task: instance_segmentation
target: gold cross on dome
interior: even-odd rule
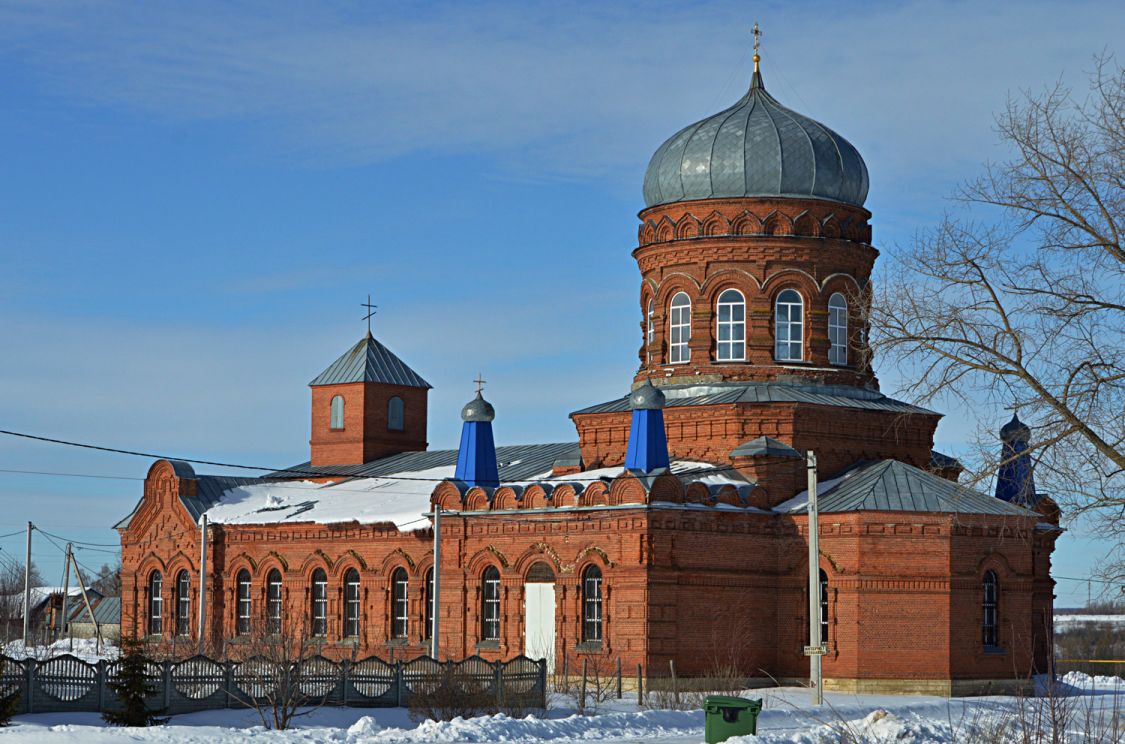
[[[367,303],[361,303],[361,307],[367,308],[369,312],[363,317],[367,321],[368,333],[371,334],[371,319],[376,313],[377,305],[371,304],[371,295],[367,294]]]
[[[762,33],[757,22],[755,22],[752,32],[754,38],[753,47],[754,53],[753,57],[754,67],[754,71],[757,72],[759,68],[760,54],[760,42]]]
[[[481,394],[484,385],[486,384],[486,380],[482,379],[482,375],[478,372],[478,377],[473,381],[476,385],[477,388],[476,391],[478,395]]]

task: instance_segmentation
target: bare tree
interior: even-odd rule
[[[303,631],[282,635],[272,633],[264,621],[252,625],[251,632],[231,648],[239,662],[235,672],[234,696],[238,702],[256,711],[265,727],[280,730],[288,730],[296,718],[309,714],[324,704],[338,684],[339,676],[335,666],[319,655],[320,644]]]
[[[1072,516],[1089,513],[1108,537],[1125,535],[1125,248],[1125,72],[1109,56],[1096,56],[1088,93],[1079,98],[1060,83],[1041,93],[1026,92],[1010,101],[996,119],[999,136],[1011,153],[1006,161],[988,165],[982,176],[963,185],[955,196],[966,213],[950,216],[903,251],[891,252],[889,272],[876,291],[871,320],[873,349],[901,365],[907,394],[920,402],[953,398],[975,408],[981,400],[1015,406],[1032,427],[1037,481]],[[996,472],[998,453],[994,436],[974,475],[981,479]],[[1120,579],[1124,555],[1114,560]]]
[[[0,561],[0,640],[7,641],[22,634],[22,610],[24,598],[24,566],[22,562],[7,559]],[[32,561],[31,568],[31,586],[38,587],[44,584],[38,569]]]
[[[121,564],[119,560],[115,565],[103,564],[96,575],[93,579],[91,586],[94,590],[107,597],[115,597],[120,595],[121,589]]]

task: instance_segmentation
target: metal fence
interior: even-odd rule
[[[314,704],[356,707],[393,707],[410,705],[411,696],[445,683],[470,687],[475,695],[495,696],[496,706],[546,707],[546,662],[521,656],[505,662],[490,662],[476,656],[455,662],[440,662],[428,656],[392,663],[374,656],[356,661],[335,661],[315,655],[295,663],[301,666],[294,678],[302,696]],[[254,699],[263,699],[277,691],[283,667],[259,656],[241,661],[218,661],[202,655],[178,661],[147,661],[146,676],[155,692],[148,705],[171,715],[210,709],[247,707]],[[118,709],[122,704],[108,683],[118,680],[121,661],[89,663],[70,654],[43,660],[28,659],[20,661],[0,656],[0,699],[19,694],[19,713],[90,712]]]

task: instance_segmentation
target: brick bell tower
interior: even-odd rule
[[[748,92],[730,108],[685,127],[662,144],[652,158],[644,179],[645,210],[641,211],[638,246],[633,252],[642,276],[640,298],[643,340],[636,384],[648,378],[660,384],[787,380],[877,388],[865,349],[870,274],[878,252],[871,244],[870,214],[863,206],[868,190],[868,171],[859,153],[846,139],[824,125],[784,107],[765,90],[755,42],[755,68]]]
[[[428,391],[433,387],[374,337],[369,330],[366,336],[309,383],[312,393],[312,418],[310,448],[311,466],[356,465],[397,453],[427,450],[427,413]]]

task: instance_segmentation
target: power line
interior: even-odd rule
[[[1,429],[0,434],[37,441],[111,453],[142,457],[157,460],[175,460],[189,463],[236,469],[266,471],[272,474],[281,474],[304,475],[321,478],[331,478],[335,477],[348,479],[367,478],[381,478],[397,480],[441,483],[449,478],[402,476],[398,475],[364,476],[336,474],[293,468],[277,468],[228,463],[167,455],[142,452],[53,438]],[[697,475],[733,471],[733,466],[710,466],[702,468],[686,470],[673,475]],[[592,478],[564,478],[555,482],[595,482],[602,481],[604,477]],[[504,479],[499,482],[517,485],[535,483],[535,479]]]
[[[0,469],[0,473],[37,475],[88,478],[121,480],[144,481],[144,478],[123,476],[103,475],[75,473],[44,471],[9,469]]]
[[[7,539],[7,538],[23,534],[26,534],[24,529],[16,532],[6,534],[4,535],[0,535],[0,539]]]
[[[118,547],[114,544],[97,543],[73,539],[48,532],[37,526],[33,526],[34,530],[48,536],[53,537],[59,540],[63,540],[78,545],[84,545],[100,547]]]

